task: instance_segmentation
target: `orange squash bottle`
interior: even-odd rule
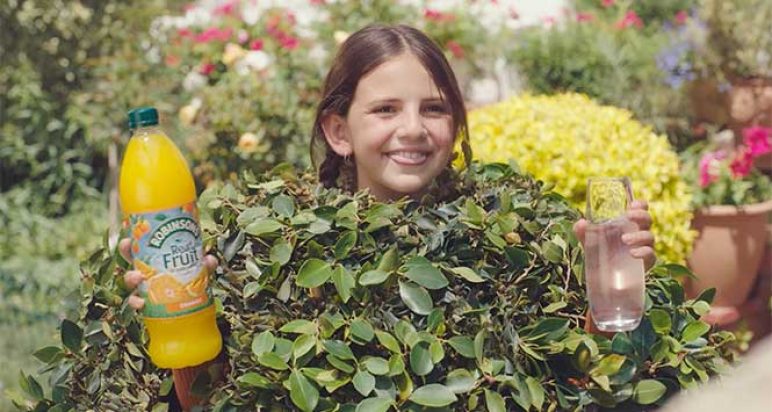
[[[195,185],[186,160],[172,141],[158,125],[158,111],[151,107],[143,107],[129,111],[129,124],[132,134],[122,161],[119,183],[119,192],[124,218],[128,220],[131,239],[131,249],[134,268],[142,273],[144,280],[137,289],[145,301],[143,315],[149,338],[148,351],[154,364],[161,368],[176,369],[198,365],[216,357],[221,349],[222,341],[215,319],[215,308],[208,284],[209,275],[203,263],[202,235],[198,221]]]

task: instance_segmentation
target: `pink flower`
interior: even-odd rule
[[[228,15],[230,16],[235,15],[236,7],[239,2],[238,0],[230,1],[215,8],[214,7],[213,14],[216,16],[224,16]]]
[[[772,135],[772,129],[761,126],[746,127],[742,131],[744,144],[748,147],[748,151],[753,158],[763,155],[772,151],[772,146],[770,143],[770,138]]]
[[[752,168],[754,159],[753,153],[747,148],[744,148],[735,158],[730,165],[730,169],[732,172],[733,177],[739,178],[746,177],[750,172]]]
[[[199,72],[203,75],[207,76],[212,73],[215,69],[215,65],[211,63],[202,63],[200,67],[199,68]]]
[[[455,15],[451,13],[445,13],[438,11],[430,9],[426,9],[424,12],[424,16],[427,20],[435,22],[449,22],[455,20]]]
[[[579,22],[588,22],[593,21],[595,17],[592,13],[586,12],[578,12],[576,16],[576,21]]]
[[[447,42],[446,47],[450,50],[454,57],[458,59],[462,59],[465,55],[465,53],[462,47],[458,42],[451,40]]]
[[[282,33],[285,34],[278,39],[282,48],[289,50],[293,50],[296,49],[299,45],[299,41],[296,37]]]
[[[177,34],[178,36],[183,38],[187,38],[192,36],[192,33],[190,29],[186,28],[180,28],[182,29],[178,29]]]
[[[602,0],[601,4],[602,2],[603,7],[610,7],[614,5],[615,4],[615,0]]]
[[[544,16],[543,18],[542,16],[542,21],[545,27],[549,27],[547,28],[554,26],[556,22],[556,18],[553,16]]]
[[[720,161],[726,158],[726,153],[723,151],[717,151],[715,152],[709,152],[704,154],[699,163],[700,186],[704,188],[708,186],[718,179],[718,169],[720,166]]]
[[[635,11],[630,10],[626,12],[625,16],[619,21],[615,24],[618,29],[622,29],[630,27],[641,28],[643,27],[643,22],[640,18]]]
[[[250,50],[256,50],[254,51],[262,50],[264,46],[264,42],[260,39],[255,39],[250,42],[249,47]]]
[[[685,24],[688,19],[688,14],[685,10],[681,10],[676,13],[674,17],[676,24],[681,25]]]
[[[207,43],[213,41],[219,41],[223,42],[228,40],[231,37],[232,31],[230,28],[222,29],[216,27],[212,27],[207,29],[201,33],[197,34],[193,39],[196,43]]]

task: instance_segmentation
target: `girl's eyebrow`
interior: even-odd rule
[[[371,101],[367,103],[367,106],[375,106],[383,104],[392,104],[401,102],[401,99],[397,98],[382,98],[376,99]],[[421,103],[445,103],[445,101],[440,95],[435,97],[429,97],[421,99]]]

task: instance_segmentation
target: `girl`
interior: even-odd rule
[[[390,201],[406,196],[418,199],[430,193],[435,198],[447,198],[454,195],[453,173],[450,166],[454,157],[453,149],[460,138],[465,164],[470,162],[466,113],[464,102],[453,72],[441,50],[422,31],[406,26],[375,25],[366,27],[351,35],[342,45],[326,78],[311,137],[311,155],[321,183],[328,187],[338,187],[349,191],[368,190],[377,200]],[[629,212],[630,219],[637,223],[640,231],[623,235],[623,240],[632,247],[631,252],[635,257],[644,259],[647,267],[654,263],[653,237],[649,230],[651,220],[644,202],[636,202]],[[143,278],[138,271],[128,271],[125,275],[125,284],[134,289]],[[581,220],[574,226],[578,237],[583,240],[586,222]],[[129,304],[139,310],[145,302],[137,296],[130,296]],[[129,258],[129,241],[125,238],[120,245],[121,254]],[[211,270],[218,264],[213,256],[207,256],[205,262]]]

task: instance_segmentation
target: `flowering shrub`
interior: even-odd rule
[[[741,205],[761,202],[772,198],[772,184],[769,178],[755,169],[754,164],[757,158],[772,151],[772,129],[759,126],[745,128],[742,132],[743,144],[734,148],[732,131],[725,131],[716,135],[711,141],[698,143],[683,153],[684,163],[684,174],[694,187],[693,206],[699,208],[714,205]]]
[[[303,166],[308,166],[307,146],[315,107],[320,99],[321,82],[336,48],[351,32],[371,23],[407,23],[422,29],[442,47],[453,64],[465,72],[475,73],[486,69],[485,60],[494,58],[497,41],[503,42],[502,29],[509,15],[498,11],[501,6],[492,3],[391,1],[379,0],[369,2],[273,1],[235,0],[212,6],[205,2],[194,3],[181,15],[160,17],[153,23],[153,32],[159,40],[160,60],[178,72],[179,84],[173,89],[181,91],[178,112],[179,135],[186,136],[186,145],[191,151],[197,177],[203,181],[232,178],[234,173],[243,170],[264,170],[284,160]],[[480,42],[481,37],[491,41]]]
[[[555,184],[555,190],[565,196],[577,207],[584,208],[587,178],[594,176],[630,176],[636,197],[647,200],[654,220],[652,230],[657,239],[656,250],[659,257],[668,261],[683,262],[690,251],[694,234],[689,228],[691,217],[689,187],[680,179],[678,158],[664,136],[654,134],[649,128],[632,119],[631,112],[608,106],[600,106],[584,95],[564,94],[553,96],[523,96],[473,111],[469,118],[472,150],[476,158],[485,161],[507,161],[512,158],[525,170],[542,180]]]

